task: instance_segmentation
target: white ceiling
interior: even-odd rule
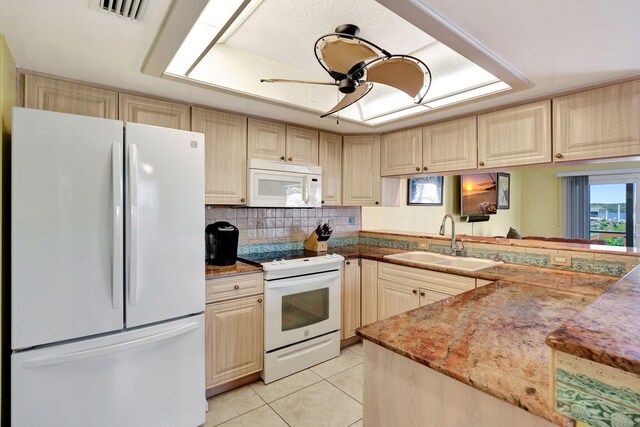
[[[411,119],[372,129],[363,125],[345,122],[336,125],[335,120],[319,119],[315,114],[267,101],[144,75],[139,71],[160,26],[171,0],[151,0],[141,24],[107,15],[89,8],[89,0],[0,0],[0,32],[5,35],[18,66],[67,77],[247,114],[282,120],[344,133],[380,132],[443,119],[575,88],[612,80],[640,73],[640,2],[633,0],[618,0],[614,4],[597,0],[578,0],[523,2],[508,0],[489,0],[481,3],[476,0],[412,0],[422,2],[530,80],[535,86],[531,89],[428,114],[418,119]],[[389,48],[408,41],[395,39],[392,31],[383,36],[380,29],[373,30],[371,25],[362,28],[361,35]],[[299,52],[312,52],[303,41],[296,38],[294,42],[304,44],[298,52],[278,50],[281,62],[291,61],[309,68],[315,59],[298,60]],[[266,18],[259,22],[265,32],[279,36],[283,27],[291,23],[285,18],[272,22]],[[342,11],[358,14],[352,22],[365,22],[358,18],[368,12],[349,8],[350,2],[343,2],[336,25],[344,22]],[[251,44],[248,38],[239,30],[228,42],[237,46]],[[392,9],[411,0],[376,0]],[[322,31],[313,28],[308,32],[314,36]],[[288,1],[286,7],[295,8],[296,1]],[[189,3],[181,0],[180,6]]]

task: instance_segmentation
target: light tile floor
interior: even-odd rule
[[[208,400],[209,409],[204,427],[222,426],[227,427],[326,427],[339,427],[362,426],[363,377],[362,356],[362,343],[358,343],[341,350],[340,356],[331,360],[267,385],[260,380],[251,384],[223,393]]]

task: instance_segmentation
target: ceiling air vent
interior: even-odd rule
[[[96,0],[92,1],[92,8],[122,17],[131,19],[135,21],[141,21],[147,6],[149,0]]]

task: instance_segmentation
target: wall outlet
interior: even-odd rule
[[[570,254],[562,253],[560,254],[553,254],[549,257],[551,257],[551,265],[566,266],[571,266],[572,264],[572,258]]]
[[[351,216],[347,217],[349,218],[349,225],[355,225],[356,223],[355,216]]]

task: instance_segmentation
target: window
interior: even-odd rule
[[[638,212],[639,191],[640,175],[595,175],[589,177],[589,192],[590,196],[589,213],[589,230],[591,239],[603,240],[607,246],[625,246],[629,247],[638,246]]]

